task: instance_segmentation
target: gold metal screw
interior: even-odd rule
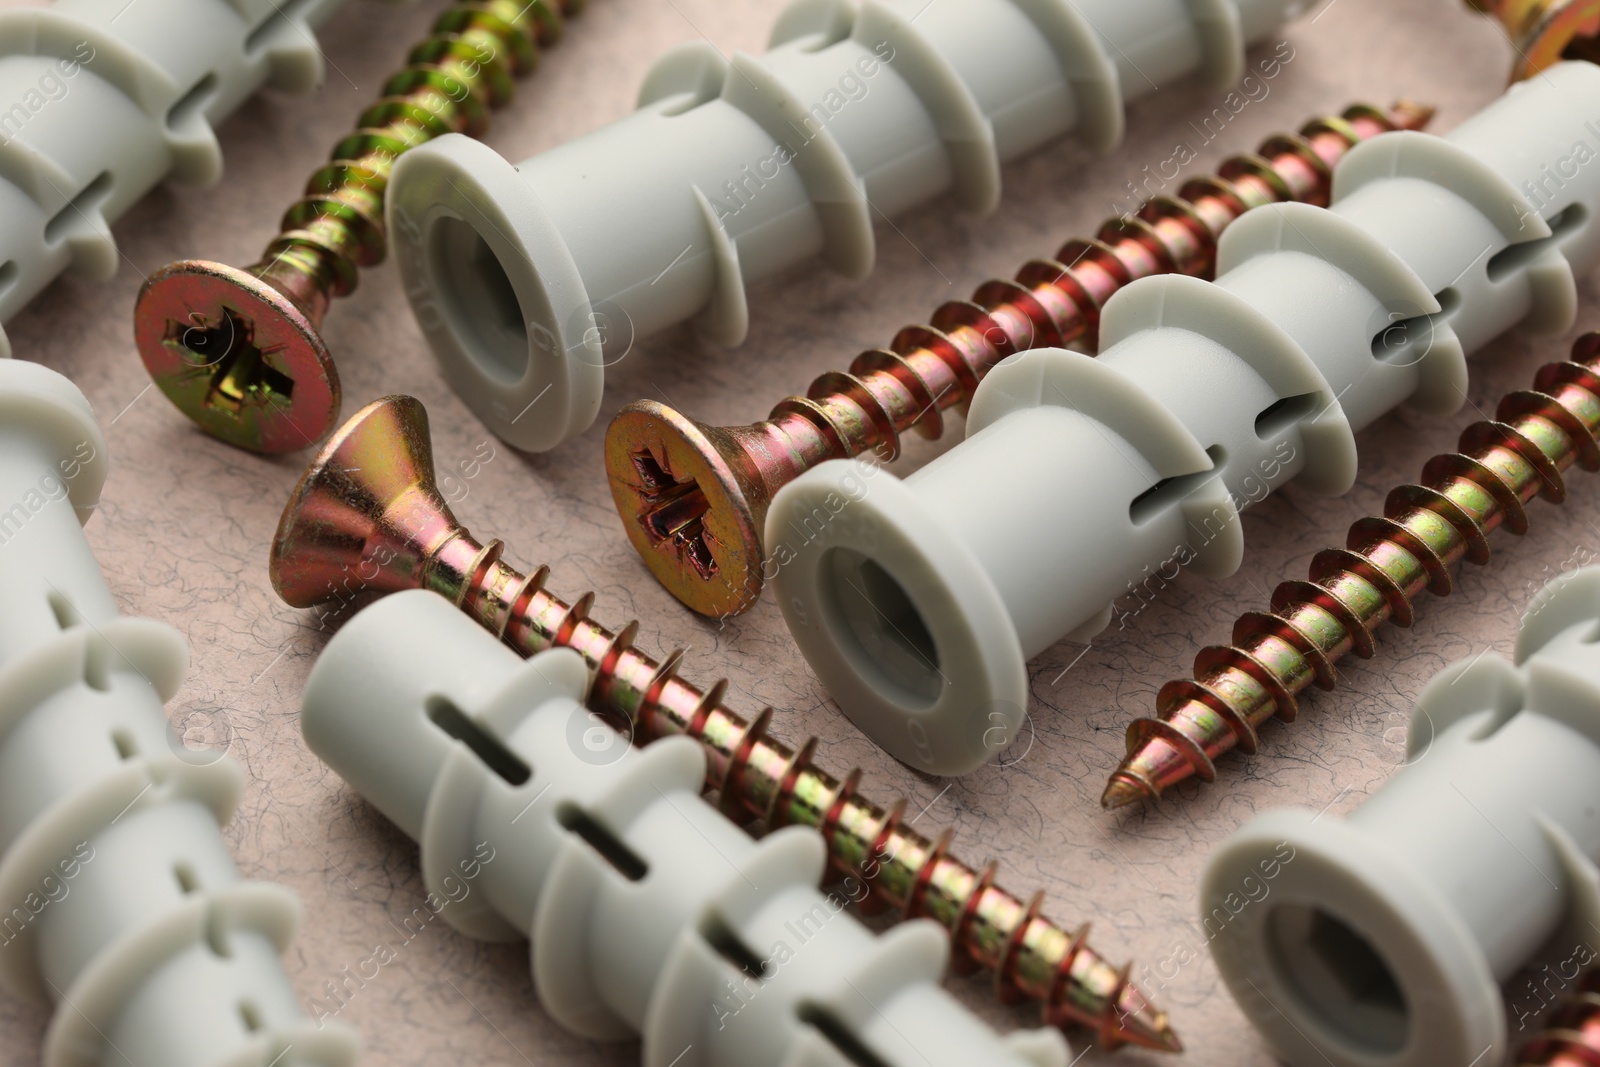
[[[929,325],[905,327],[887,348],[858,356],[848,373],[830,372],[815,380],[805,397],[792,396],[778,403],[766,421],[743,427],[710,427],[662,403],[642,400],[622,408],[607,430],[605,457],[613,499],[634,547],[660,582],[681,602],[703,615],[728,617],[753,607],[763,589],[763,524],[772,499],[784,485],[824,461],[876,451],[887,461],[899,454],[900,436],[913,429],[932,439],[943,434],[943,411],[964,408],[986,373],[1009,354],[1042,346],[1095,345],[1100,308],[1110,296],[1136,279],[1167,272],[1210,277],[1218,238],[1230,223],[1252,207],[1286,201],[1327,203],[1333,166],[1353,145],[1385,131],[1425,126],[1433,110],[1403,102],[1385,112],[1362,104],[1310,123],[1297,135],[1274,135],[1254,154],[1235,156],[1216,175],[1188,181],[1175,197],[1155,197],[1133,215],[1109,219],[1094,241],[1071,240],[1051,259],[1025,264],[1015,281],[988,281],[967,301],[950,301],[936,311]]]
[[[586,0],[460,0],[435,22],[431,36],[412,50],[408,65],[385,82],[382,98],[361,114],[356,130],[339,142],[329,163],[314,174],[303,197],[283,216],[283,230],[268,246],[260,261],[242,269],[206,260],[178,261],[159,269],[142,286],[135,312],[135,340],[147,369],[164,394],[206,432],[238,446],[265,453],[296,451],[321,440],[337,422],[341,398],[337,372],[319,330],[330,300],[355,290],[359,268],[375,265],[387,255],[382,203],[395,160],[410,149],[451,131],[480,136],[488,126],[488,110],[511,100],[514,78],[536,67],[540,49],[558,41],[566,18],[581,11]]]
[[[588,618],[592,593],[569,605],[544,589],[548,567],[525,576],[501,561],[502,542],[479,543],[456,521],[435,485],[426,412],[413,397],[393,396],[376,401],[354,416],[328,441],[297,486],[274,537],[270,568],[274,587],[287,603],[300,607],[349,598],[364,590],[388,592],[420,587],[441,593],[525,656],[555,646],[582,653],[593,674],[589,705],[642,742],[680,733],[698,740],[707,752],[707,789],[718,792],[725,810],[775,827],[793,823],[816,827],[826,840],[832,864],[842,874],[863,880],[877,905],[933,919],[950,931],[957,968],[992,970],[1001,1000],[1041,1000],[1049,1026],[1089,1026],[1105,1049],[1128,1044],[1170,1052],[1182,1049],[1165,1016],[1128,979],[1132,964],[1117,969],[1087,944],[1088,924],[1071,931],[1042,914],[1043,893],[1021,898],[996,884],[997,864],[974,868],[950,854],[951,831],[931,840],[905,822],[906,800],[885,809],[859,794],[860,770],[838,779],[814,765],[815,738],[796,752],[769,735],[770,707],[749,722],[724,705],[725,681],[700,690],[677,676],[681,650],[659,663],[633,647],[637,622],[613,633]]]
[[[1414,621],[1413,598],[1424,589],[1443,596],[1453,589],[1451,569],[1462,557],[1481,565],[1490,557],[1487,535],[1501,525],[1519,535],[1529,528],[1525,504],[1537,495],[1559,504],[1567,495],[1561,472],[1575,463],[1589,472],[1600,468],[1600,333],[1589,333],[1575,342],[1571,361],[1548,364],[1538,372],[1533,390],[1513,392],[1502,399],[1494,420],[1479,421],[1462,432],[1459,452],[1437,455],[1424,466],[1422,484],[1401,486],[1388,495],[1384,515],[1360,519],[1350,528],[1345,549],[1324,550],[1312,559],[1308,581],[1288,581],[1276,587],[1269,612],[1244,614],[1234,626],[1231,646],[1206,647],[1196,657],[1194,679],[1168,682],[1156,696],[1160,719],[1138,719],[1127,730],[1128,755],[1109,781],[1101,802],[1107,809],[1157,797],[1191,776],[1213,782],[1217,757],[1236,747],[1250,754],[1257,750],[1259,727],[1275,716],[1292,722],[1299,710],[1298,695],[1312,684],[1331,690],[1336,683],[1335,663],[1350,651],[1367,658],[1375,654],[1375,631],[1386,619],[1407,627]]]

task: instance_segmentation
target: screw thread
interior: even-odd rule
[[[794,823],[818,828],[826,840],[832,865],[843,875],[859,878],[870,890],[868,903],[941,922],[951,933],[958,970],[992,969],[1002,1001],[1040,1000],[1049,1026],[1089,1026],[1106,1049],[1128,1044],[1174,1051],[1182,1048],[1165,1018],[1129,980],[1130,965],[1117,969],[1087,944],[1088,924],[1069,930],[1041,913],[1042,892],[1024,900],[996,884],[996,863],[978,870],[950,854],[951,831],[931,841],[905,822],[906,800],[885,809],[857,793],[861,772],[855,769],[841,782],[814,764],[815,737],[795,751],[769,735],[770,707],[749,722],[722,704],[725,680],[701,690],[677,676],[682,649],[658,662],[631,646],[639,626],[633,621],[615,634],[587,617],[594,595],[590,593],[569,604],[545,590],[546,566],[526,576],[501,561],[502,543],[480,544],[458,526],[429,553],[422,584],[445,595],[525,656],[556,646],[579,651],[593,672],[590,706],[613,715],[645,741],[680,733],[701,742],[707,754],[707,788],[719,793],[724,810],[776,826]]]
[[[1533,389],[1505,395],[1493,420],[1479,421],[1462,432],[1458,452],[1436,456],[1423,467],[1421,484],[1402,485],[1389,494],[1383,516],[1368,516],[1351,525],[1345,548],[1325,550],[1312,558],[1308,581],[1285,581],[1274,590],[1269,613],[1247,613],[1235,623],[1232,646],[1208,646],[1197,655],[1193,679],[1168,682],[1156,696],[1160,719],[1139,719],[1128,727],[1128,756],[1111,778],[1102,801],[1109,808],[1156,796],[1189,776],[1214,781],[1216,757],[1236,747],[1250,754],[1257,750],[1258,728],[1275,715],[1292,722],[1298,710],[1297,695],[1313,683],[1330,690],[1336,683],[1335,663],[1350,651],[1367,658],[1375,652],[1374,632],[1386,619],[1407,627],[1414,620],[1413,598],[1425,588],[1442,597],[1452,590],[1451,567],[1463,557],[1481,565],[1489,558],[1488,534],[1502,525],[1519,535],[1529,528],[1525,504],[1537,495],[1559,504],[1566,496],[1561,472],[1576,462],[1586,470],[1600,470],[1600,334],[1590,333],[1576,341],[1571,361],[1548,364],[1537,373]]]
[[[856,358],[847,373],[829,372],[815,380],[805,396],[782,400],[770,414],[771,432],[785,437],[804,460],[789,478],[824,460],[858,455],[881,446],[898,455],[901,434],[913,429],[932,439],[943,433],[943,411],[967,404],[980,381],[997,362],[1018,351],[1079,343],[1095,348],[1100,309],[1113,294],[1136,279],[1166,272],[1211,277],[1214,271],[1217,240],[1229,224],[1252,207],[1293,200],[1325,205],[1330,194],[1332,167],[1354,144],[1386,131],[1423,125],[1432,111],[1403,102],[1387,113],[1366,105],[1351,106],[1340,116],[1312,120],[1297,135],[1283,134],[1266,139],[1258,153],[1234,156],[1215,175],[1188,181],[1175,196],[1158,196],[1144,202],[1137,213],[1107,219],[1093,240],[1069,240],[1052,259],[1028,262],[1012,281],[994,280],[980,286],[969,301],[950,301],[936,310],[929,323],[900,330],[887,350],[871,350]]]
[[[385,82],[380,99],[361,114],[355,130],[336,145],[331,160],[311,177],[304,196],[283,215],[282,232],[269,243],[260,261],[245,269],[290,298],[316,324],[333,296],[347,295],[357,284],[358,268],[380,263],[388,251],[383,222],[383,198],[396,159],[410,149],[452,131],[480,137],[488,125],[487,110],[505,105],[514,93],[513,80],[536,68],[540,49],[558,41],[566,18],[580,12],[586,0],[460,0],[435,21],[431,35],[410,52],[407,66]]]
[[[1557,1009],[1542,1032],[1520,1049],[1514,1061],[1517,1067],[1594,1067],[1600,1063],[1600,969],[1591,969],[1582,979],[1574,996]]]

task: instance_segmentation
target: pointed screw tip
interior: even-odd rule
[[[1437,115],[1438,109],[1433,105],[1402,98],[1394,106],[1394,111],[1400,113],[1404,128],[1418,130],[1428,126]]]
[[[1177,1053],[1183,1051],[1184,1047],[1169,1023],[1167,1013],[1153,1006],[1130,986],[1127,992],[1134,992],[1139,1006],[1131,1007],[1126,1002],[1118,1012],[1114,1042],[1103,1043],[1102,1048],[1115,1049],[1120,1043],[1157,1051]]]
[[[1149,787],[1122,772],[1113,775],[1104,792],[1101,801],[1103,809],[1112,810],[1143,801],[1154,799],[1156,795]]]

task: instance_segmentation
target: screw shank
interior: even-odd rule
[[[559,34],[564,17],[582,8],[581,0],[458,0],[459,6],[438,17],[431,36],[412,51],[411,64],[385,83],[382,100],[362,114],[358,131],[335,147],[333,162],[319,170],[308,183],[305,197],[285,212],[282,232],[270,243],[261,261],[246,269],[269,283],[301,307],[317,323],[332,296],[346,295],[355,288],[358,269],[381,262],[387,251],[382,208],[391,173],[400,154],[451,131],[479,137],[487,127],[486,111],[509,101],[512,76],[525,73],[536,63],[537,48]]]
[[[1335,675],[1327,668],[1352,650],[1371,656],[1378,627],[1391,617],[1409,626],[1415,598],[1425,588],[1443,596],[1451,591],[1450,569],[1464,557],[1481,564],[1488,560],[1488,534],[1505,523],[1519,532],[1527,528],[1525,505],[1541,494],[1560,500],[1566,491],[1561,474],[1577,462],[1591,468],[1600,439],[1600,361],[1595,355],[1598,337],[1591,333],[1574,344],[1574,362],[1546,365],[1535,382],[1544,389],[1510,394],[1500,405],[1500,421],[1482,420],[1462,432],[1462,452],[1438,455],[1425,465],[1422,484],[1402,487],[1391,494],[1385,516],[1361,519],[1351,527],[1345,553],[1322,553],[1313,564],[1309,582],[1285,582],[1274,597],[1271,616],[1249,615],[1234,630],[1235,648],[1208,649],[1197,663],[1195,697],[1161,702],[1162,723],[1143,719],[1129,727],[1129,755],[1112,779],[1128,785],[1123,798],[1160,794],[1193,774],[1213,775],[1212,761],[1247,739],[1253,751],[1253,731],[1275,716],[1294,717],[1294,697],[1321,675],[1329,688]],[[1163,693],[1189,693],[1180,683],[1170,683]]]
[[[525,655],[560,646],[577,650],[595,674],[596,707],[633,723],[641,743],[681,734],[700,741],[707,755],[705,788],[721,792],[724,803],[751,819],[822,827],[837,873],[863,880],[876,896],[905,915],[925,915],[957,933],[956,945],[979,967],[1005,971],[1007,984],[1023,995],[1046,1001],[1047,1017],[1113,1032],[1112,1014],[1143,1016],[1148,1009],[1122,973],[1047,918],[1029,913],[1023,900],[980,878],[978,872],[900,822],[899,813],[882,809],[809,762],[720,703],[720,683],[708,696],[633,648],[615,652],[617,637],[590,619],[573,620],[573,608],[541,589],[523,596],[510,612],[504,638]],[[470,592],[464,608],[481,619],[506,618],[503,596]],[[488,590],[521,588],[525,580],[497,564],[484,584]],[[1061,972],[1072,977],[1064,987]]]
[[[900,1067],[980,1063],[1025,1067],[1029,1062],[959,1006],[937,985],[944,941],[932,929],[907,927],[877,938],[816,888],[824,851],[814,835],[794,830],[755,842],[697,795],[703,771],[699,748],[683,740],[634,751],[619,737],[611,759],[574,740],[599,730],[580,703],[586,679],[579,657],[558,650],[524,661],[435,597],[413,590],[385,600],[357,617],[330,642],[307,684],[304,717],[308,743],[357,786],[400,777],[412,797],[400,806],[421,846],[423,872],[435,894],[474,875],[488,908],[458,891],[442,915],[469,935],[499,939],[522,932],[530,935],[535,978],[548,1011],[561,1023],[589,1037],[640,1035],[649,1062],[781,1064],[793,1062],[796,1046],[819,1039],[867,1049],[873,1061]],[[808,1005],[842,1003],[853,992],[869,1010],[838,1013],[829,1027],[811,1028]],[[749,975],[759,993],[727,1002],[725,987]],[[1066,1045],[1056,1036],[1043,1063],[1067,1067]]]

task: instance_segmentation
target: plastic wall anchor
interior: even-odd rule
[[[222,174],[221,150],[211,126],[264,86],[304,94],[321,84],[324,64],[313,33],[345,0],[308,0],[288,6],[266,0],[162,0],[122,4],[93,0],[57,0],[49,7],[0,10],[0,323],[11,317],[57,276],[69,269],[96,281],[113,275],[120,260],[109,225],[167,175],[193,186],[214,184]],[[0,330],[0,356],[8,348]]]
[[[788,625],[819,678],[855,723],[898,758],[931,774],[965,774],[1004,751],[1022,722],[1029,692],[1025,663],[1067,635],[1089,641],[1159,575],[1158,588],[1186,566],[1216,577],[1237,569],[1244,547],[1238,512],[1291,479],[1315,493],[1342,493],[1357,472],[1354,432],[1405,401],[1442,413],[1465,399],[1466,354],[1513,325],[1558,333],[1572,324],[1576,306],[1574,275],[1600,260],[1600,168],[1572,168],[1574,177],[1556,179],[1554,169],[1580,149],[1600,151],[1600,68],[1570,62],[1515,90],[1446,137],[1394,131],[1354,147],[1335,172],[1332,208],[1282,203],[1249,211],[1222,235],[1216,283],[1169,275],[1135,281],[1105,304],[1100,358],[1043,348],[1011,357],[990,373],[973,396],[965,441],[902,481],[856,459],[823,463],[776,494],[764,538]]]
[[[1584,951],[1593,959],[1600,911],[1600,643],[1600,567],[1557,577],[1530,604],[1517,642],[1515,666],[1500,657],[1481,656],[1446,667],[1423,691],[1411,721],[1406,766],[1344,820],[1306,811],[1274,811],[1247,824],[1212,855],[1201,886],[1201,914],[1221,976],[1251,1022],[1292,1067],[1431,1067],[1504,1062],[1511,1049],[1500,985],[1540,955],[1562,960]]]
[[[360,1053],[357,1037],[341,1025],[322,1027],[306,1018],[278,960],[299,925],[299,904],[284,888],[241,880],[219,828],[231,817],[243,789],[244,773],[226,754],[188,749],[170,729],[162,705],[178,689],[187,666],[187,647],[176,630],[150,621],[121,617],[80,527],[96,505],[107,467],[105,442],[82,393],[65,378],[36,364],[0,360],[0,642],[0,984],[13,993],[61,1005],[45,1036],[42,1067],[218,1067],[349,1067]]]
[[[524,660],[434,592],[412,590],[392,595],[358,613],[329,643],[307,681],[302,726],[309,747],[420,846],[424,879],[447,905],[440,914],[463,934],[492,941],[530,936],[532,968],[544,1007],[561,1025],[592,1039],[642,1038],[645,1065],[679,1067],[882,1064],[886,1067],[1067,1067],[1069,1050],[1057,1031],[1036,1031],[1011,1042],[1001,1039],[939,987],[949,942],[933,923],[918,919],[877,937],[843,911],[855,880],[828,895],[816,888],[827,861],[823,840],[808,828],[788,827],[755,842],[698,793],[705,772],[702,747],[687,738],[668,738],[643,749],[594,742],[594,731],[611,729],[581,703],[589,677],[581,655],[561,648]]]
[[[673,49],[649,73],[635,114],[516,166],[466,137],[446,136],[406,154],[395,168],[386,210],[398,264],[420,326],[451,384],[494,432],[519,449],[546,450],[587,429],[598,413],[605,370],[639,338],[693,317],[719,343],[738,344],[748,326],[747,285],[815,255],[852,278],[869,274],[875,258],[873,217],[894,215],[949,190],[965,209],[983,213],[997,206],[1001,163],[1073,131],[1095,149],[1109,149],[1121,140],[1124,103],[1194,72],[1225,85],[1241,73],[1244,49],[1308,7],[1306,0],[977,0],[931,5],[922,0],[800,0],[780,15],[768,54],[724,59],[704,42]]]

